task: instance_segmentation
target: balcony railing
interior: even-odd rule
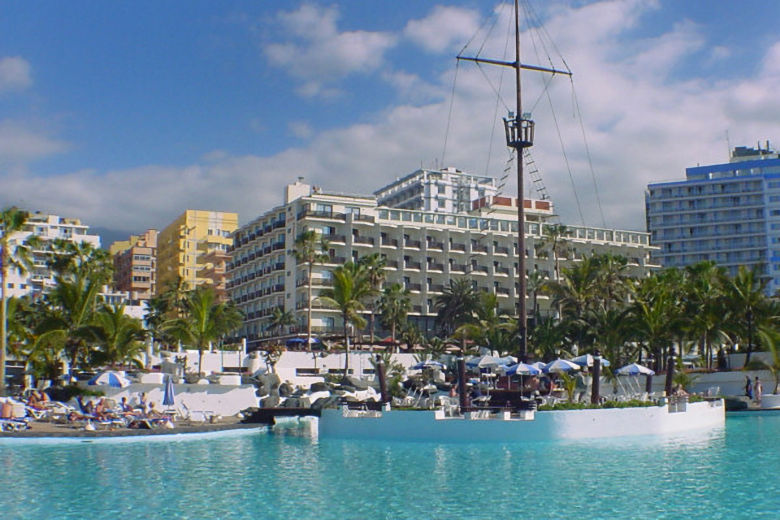
[[[353,236],[353,243],[358,244],[365,244],[374,245],[375,242],[373,237],[369,237]]]
[[[323,234],[322,237],[325,241],[331,242],[346,243],[346,237],[345,235],[333,234]]]

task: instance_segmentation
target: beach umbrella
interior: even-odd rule
[[[302,345],[306,344],[307,339],[303,338],[292,338],[286,341],[286,346],[293,346]],[[312,337],[310,341],[310,344],[315,344],[320,342],[319,338]]]
[[[655,375],[654,371],[644,366],[640,365],[636,363],[633,363],[620,368],[616,372],[616,374],[621,375],[638,375],[642,374],[647,375]]]
[[[118,388],[123,388],[131,384],[129,380],[120,372],[114,371],[105,371],[100,373],[88,381],[88,385],[106,385]]]
[[[174,391],[173,380],[171,376],[167,375],[165,379],[162,404],[164,406],[173,406],[175,402],[175,395]]]
[[[480,368],[478,369],[497,368],[501,364],[498,359],[492,356],[488,355],[483,355],[485,356],[475,357],[465,362],[468,368],[475,369]]]
[[[445,368],[444,364],[440,362],[431,360],[427,360],[416,364],[410,368],[416,370],[421,370],[426,368],[430,368],[443,369]]]
[[[570,361],[562,359],[557,359],[547,364],[544,369],[544,373],[560,373],[569,372],[573,371],[580,370],[580,366]]]
[[[541,372],[543,372],[547,364],[541,361],[536,361],[538,362],[531,363],[531,367],[532,366],[536,368]]]
[[[582,367],[592,367],[595,358],[590,354],[586,354],[573,358],[571,361],[577,364]],[[601,360],[601,367],[609,367],[611,363],[607,359],[602,357]]]
[[[505,371],[506,375],[538,375],[541,371],[532,365],[527,364],[523,363],[519,363],[506,367]]]

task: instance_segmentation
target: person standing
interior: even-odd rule
[[[753,389],[751,380],[749,376],[746,376],[745,390],[745,394],[748,398],[752,400],[753,398]]]
[[[758,406],[761,406],[761,402],[762,396],[763,391],[762,384],[758,376],[756,376],[755,381],[753,387],[754,394],[755,396],[755,400]]]

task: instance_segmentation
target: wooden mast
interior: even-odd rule
[[[523,170],[523,147],[516,145],[517,165],[517,203],[518,223],[517,250],[518,266],[516,277],[518,281],[518,333],[520,361],[524,363],[528,361],[527,350],[527,308],[526,304],[527,286],[526,274],[525,233],[524,191]],[[521,71],[519,9],[518,0],[514,1],[515,28],[515,64],[516,96],[516,117],[522,121]]]
[[[523,149],[533,146],[534,122],[530,119],[525,119],[522,110],[522,99],[521,70],[525,69],[556,74],[563,74],[571,76],[571,72],[557,69],[523,64],[521,60],[519,0],[514,0],[515,50],[515,60],[511,62],[473,57],[456,56],[458,60],[463,60],[510,67],[515,68],[516,98],[516,113],[509,113],[508,117],[504,118],[507,146],[515,149],[517,157],[517,221],[518,225],[517,236],[517,269],[515,277],[518,291],[517,305],[518,319],[518,350],[521,361],[526,362],[528,354],[527,345],[527,310],[526,297],[527,289],[525,243],[525,219],[524,196],[523,167]]]

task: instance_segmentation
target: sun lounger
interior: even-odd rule
[[[4,418],[0,420],[0,432],[16,432],[25,430],[29,428],[29,421],[25,419],[10,419]]]

